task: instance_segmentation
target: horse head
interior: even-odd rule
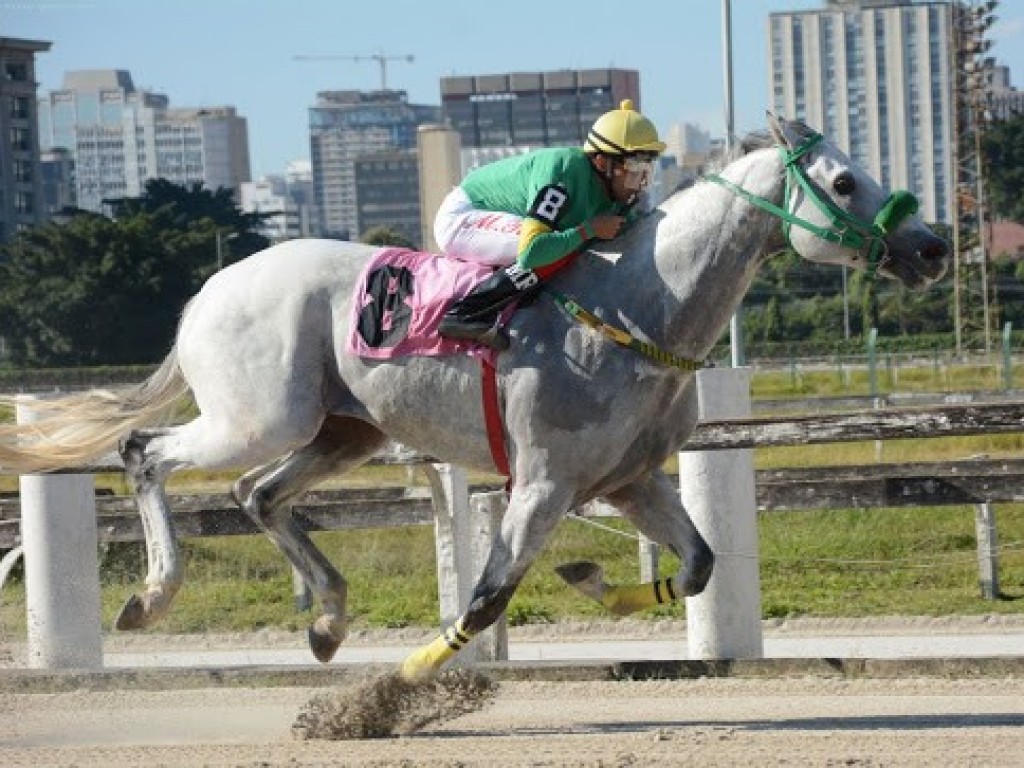
[[[949,245],[929,229],[917,214],[917,200],[910,192],[900,190],[887,195],[877,181],[856,165],[833,144],[801,122],[786,120],[768,113],[769,128],[782,156],[786,177],[786,184],[780,214],[788,241],[795,251],[809,261],[840,264],[897,279],[909,288],[923,288],[942,278],[948,268]]]

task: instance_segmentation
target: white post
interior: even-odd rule
[[[678,453],[681,497],[694,523],[708,542],[716,556],[715,570],[705,591],[697,596],[687,598],[687,630],[689,657],[695,659],[763,658],[756,503],[752,449]],[[751,369],[747,368],[717,368],[698,371],[699,416],[703,420],[749,417],[751,411],[750,386]]]
[[[639,544],[638,545],[639,567],[640,568],[639,579],[641,583],[653,582],[659,578],[659,549],[658,544],[641,533],[638,537]]]
[[[504,491],[472,494],[470,501],[473,567],[472,576],[474,585],[483,573],[494,538],[500,528],[503,516],[507,507],[507,497]],[[507,618],[504,611],[489,628],[474,638],[471,648],[475,649],[475,659],[479,661],[507,661],[509,657],[508,649]],[[468,601],[464,608],[468,608]]]
[[[310,609],[313,603],[312,593],[303,576],[294,566],[292,569],[292,578],[294,603],[296,611],[301,613]]]
[[[20,478],[21,535],[24,548],[28,641],[28,665],[34,668],[101,668],[103,664],[97,528],[93,475],[25,475]],[[15,409],[18,423],[29,423],[36,418],[25,402]]]
[[[473,584],[472,542],[469,524],[469,500],[467,476],[465,470],[448,464],[435,464],[426,472],[431,483],[435,520],[435,540],[441,626],[445,627],[457,620],[461,613],[463,606],[468,604]]]
[[[981,596],[985,599],[993,600],[999,598],[1000,594],[998,563],[998,548],[995,512],[991,504],[987,502],[975,505],[975,515],[979,572],[979,584]]]

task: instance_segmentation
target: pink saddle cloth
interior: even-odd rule
[[[486,265],[463,262],[429,253],[387,247],[374,256],[367,264],[356,283],[349,332],[345,342],[345,352],[362,357],[386,359],[409,355],[430,356],[462,354],[490,357],[491,349],[471,341],[446,339],[438,335],[437,328],[445,312],[454,301],[466,295],[472,288],[492,274],[493,268]]]

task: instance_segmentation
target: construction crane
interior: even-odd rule
[[[360,55],[294,55],[292,60],[307,61],[333,60],[356,61],[354,62],[372,60],[377,62],[380,68],[381,90],[387,90],[387,65],[389,61],[405,61],[411,64],[414,60],[414,55],[386,55],[382,51],[374,54]]]

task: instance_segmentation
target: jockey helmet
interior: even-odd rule
[[[617,156],[637,154],[657,155],[664,151],[666,144],[659,139],[657,131],[652,122],[634,109],[632,100],[627,99],[622,101],[619,108],[605,113],[593,125],[588,134],[583,150],[589,153]]]

